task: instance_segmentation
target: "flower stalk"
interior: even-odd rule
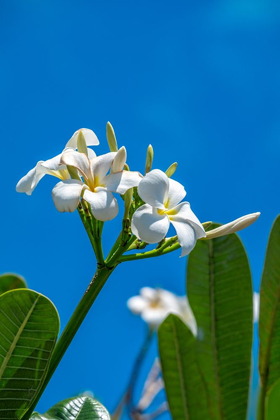
[[[28,411],[23,417],[22,420],[28,420],[30,417],[36,405],[53,375],[61,360],[72,341],[90,309],[115,267],[111,268],[104,266],[102,268],[98,268],[87,289],[71,317],[60,337],[56,345],[51,359],[50,364],[44,383],[32,405]]]

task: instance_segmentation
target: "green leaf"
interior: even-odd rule
[[[207,386],[210,414],[210,420],[245,420],[247,411],[251,360],[252,336],[252,310],[253,303],[251,275],[247,256],[243,246],[237,235],[232,234],[227,236],[208,240],[199,241],[189,257],[187,271],[187,288],[189,301],[194,313],[198,326],[197,352],[200,366]]]
[[[193,335],[183,321],[175,315],[169,315],[159,328],[158,335],[159,350],[164,381],[169,406],[173,420],[204,420],[208,418],[206,394],[204,383],[197,364],[196,353],[196,341]]]
[[[49,362],[59,331],[59,318],[56,310],[53,304],[45,297],[33,291],[25,289],[20,289],[5,293],[0,296],[0,419],[20,419],[26,412],[41,386],[47,371]]]
[[[54,406],[46,413],[42,415],[34,412],[30,420],[93,420],[110,420],[110,416],[108,412],[104,406],[96,400],[86,396],[81,397],[71,398],[63,401],[59,403]]]
[[[5,273],[1,275],[0,276],[0,295],[8,291],[16,289],[25,288],[27,287],[25,280],[20,276],[16,274],[10,273]]]
[[[278,380],[268,393],[266,398],[265,411],[266,412],[265,417],[266,420],[279,420],[280,416],[280,380]]]
[[[270,235],[266,255],[264,268],[262,278],[260,294],[260,307],[259,330],[260,345],[259,366],[260,375],[264,393],[271,388],[280,377],[280,216],[278,216],[273,225]]]

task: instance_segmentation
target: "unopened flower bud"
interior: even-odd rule
[[[206,232],[206,238],[204,239],[210,239],[230,234],[236,232],[237,232],[249,226],[257,220],[261,213],[257,212],[255,213],[249,214],[241,217],[229,223],[212,230]]]
[[[124,219],[128,219],[129,217],[129,213],[132,201],[133,195],[133,188],[128,189],[124,195],[124,200],[125,208],[124,215]]]
[[[208,221],[203,223],[202,224],[202,225],[204,229],[205,230],[206,230],[211,226],[213,222],[212,221]]]
[[[69,174],[72,179],[81,180],[80,176],[79,175],[78,170],[72,166],[67,166],[67,171],[68,169]]]
[[[112,164],[112,168],[111,169],[112,173],[120,172],[123,170],[126,160],[127,156],[126,149],[124,146],[120,148],[117,153]]]
[[[170,178],[175,172],[177,168],[178,164],[179,163],[175,162],[166,170],[166,173],[165,171],[166,175]]]
[[[88,155],[87,146],[85,138],[83,133],[82,130],[79,130],[77,140],[77,148],[80,153],[84,153],[87,157]]]
[[[113,152],[117,152],[118,150],[117,142],[114,130],[110,122],[107,122],[106,130],[106,134],[109,147],[110,151]]]
[[[149,145],[147,150],[146,161],[145,170],[145,174],[146,174],[151,171],[153,160],[153,158],[154,154],[152,145]]]

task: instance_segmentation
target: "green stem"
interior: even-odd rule
[[[100,264],[98,265],[103,265],[104,263],[104,259],[102,246],[101,237],[103,227],[103,223],[102,226],[99,221],[97,221],[93,216],[92,218],[92,223],[94,235],[93,234],[95,241],[95,253],[97,261]]]
[[[105,262],[108,267],[111,267],[119,263],[123,254],[135,240],[136,238],[133,234],[131,237],[126,239],[123,243],[122,238],[119,246],[110,258],[107,258]]]
[[[109,260],[116,251],[120,244],[120,241],[122,236],[122,232],[121,232],[118,237],[116,241],[110,251],[107,257],[107,260]]]
[[[91,243],[93,249],[96,256],[97,262],[99,266],[104,266],[104,260],[102,247],[101,238],[102,227],[99,228],[97,220],[93,217],[85,201],[84,206],[80,205],[78,207],[78,211],[83,224]]]
[[[161,248],[156,249],[142,253],[132,254],[128,255],[124,255],[117,260],[120,262],[138,260],[149,258],[156,257],[167,254],[176,250],[180,248],[180,247],[179,243],[175,243],[175,244],[166,248],[163,245],[163,249]]]
[[[65,353],[92,305],[96,299],[115,267],[111,269],[107,267],[101,267],[103,268],[98,268],[82,299],[79,303],[59,339],[55,347],[44,383],[32,405],[22,419],[25,420],[29,419],[36,405]]]

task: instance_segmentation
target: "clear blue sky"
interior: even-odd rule
[[[223,223],[250,212],[262,211],[261,217],[255,225],[241,234],[250,258],[255,290],[259,285],[266,244],[271,225],[280,209],[279,186],[280,112],[280,59],[279,52],[280,30],[280,5],[276,0],[156,1],[80,1],[2,0],[0,5],[1,63],[0,69],[2,166],[1,247],[1,271],[17,271],[26,278],[30,287],[48,296],[58,308],[63,328],[86,287],[95,269],[95,261],[87,238],[77,214],[59,214],[51,200],[51,190],[57,180],[46,176],[31,197],[17,194],[14,189],[17,181],[40,160],[49,158],[60,152],[74,131],[82,126],[93,129],[100,139],[99,153],[106,153],[105,127],[108,119],[114,126],[119,144],[127,147],[130,167],[143,172],[147,145],[152,142],[155,152],[154,167],[164,170],[175,160],[179,163],[176,179],[185,185],[193,209],[201,221],[211,220]],[[143,286],[160,286],[181,294],[185,291],[185,259],[179,259],[179,251],[164,258],[123,265],[117,269],[88,316],[37,408],[42,412],[58,401],[86,389],[90,389],[111,410],[126,384],[132,362],[144,335],[144,324],[128,312],[125,301]],[[104,239],[111,244],[119,231],[121,217],[106,225]],[[151,351],[147,365],[152,362],[154,355]]]

